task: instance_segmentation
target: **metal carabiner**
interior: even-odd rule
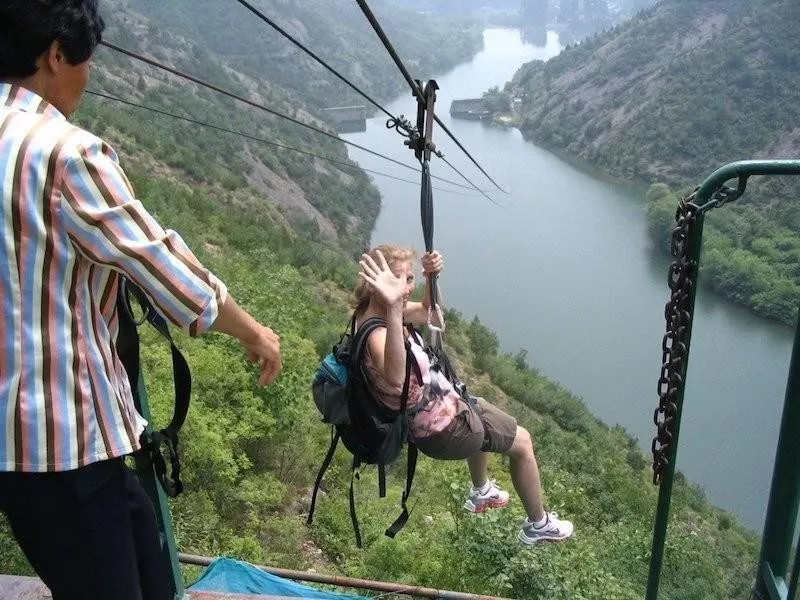
[[[435,305],[428,307],[427,321],[427,325],[431,332],[441,333],[445,331],[445,323],[442,311],[438,303],[433,304]],[[436,319],[436,323],[434,323],[433,319],[434,315]]]

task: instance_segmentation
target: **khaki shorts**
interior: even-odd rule
[[[511,447],[516,436],[517,422],[515,418],[502,411],[482,398],[472,398],[475,402],[474,407],[459,399],[459,412],[450,424],[442,431],[431,436],[414,440],[419,450],[424,454],[434,459],[455,460],[464,459],[480,451],[498,453],[506,453]]]

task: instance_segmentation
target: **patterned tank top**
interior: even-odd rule
[[[442,373],[430,368],[430,359],[415,336],[409,335],[410,347],[422,375],[421,381],[413,367],[410,375],[407,408],[413,412],[409,425],[409,433],[411,440],[425,438],[444,430],[458,414],[460,398],[458,393]],[[402,386],[394,386],[386,382],[382,372],[376,367],[367,346],[364,361],[365,368],[378,400],[392,410],[399,410],[401,402]]]

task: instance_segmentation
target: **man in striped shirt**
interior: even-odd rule
[[[239,338],[250,359],[261,362],[260,384],[270,384],[280,373],[279,337],[236,305],[223,283],[203,267],[176,232],[163,229],[136,199],[112,149],[100,139],[66,121],[79,102],[88,81],[90,58],[104,27],[95,0],[4,0],[0,9],[0,287],[0,507],[32,566],[52,591],[54,600],[167,600],[169,576],[159,557],[159,542],[154,509],[135,477],[123,466],[122,457],[137,449],[145,423],[135,410],[128,380],[115,348],[119,322],[116,302],[121,273],[138,285],[167,319],[196,336],[212,329]]]

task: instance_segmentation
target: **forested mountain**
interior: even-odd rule
[[[519,28],[534,34],[534,39],[546,34],[546,28],[556,29],[563,39],[578,40],[609,27],[631,17],[640,11],[654,4],[656,0],[407,0],[404,4],[429,14],[454,15],[468,14],[491,25],[502,25]]]
[[[720,165],[743,158],[800,156],[800,45],[796,34],[800,25],[800,4],[791,0],[664,0],[630,21],[576,45],[546,63],[529,63],[519,70],[507,89],[522,100],[518,113],[520,128],[528,138],[577,156],[614,175],[646,183],[662,182],[687,192]],[[708,280],[725,295],[769,317],[793,324],[800,291],[800,210],[798,182],[775,180],[754,184],[739,204],[711,217],[706,246]],[[650,197],[668,199],[651,211],[654,235],[663,241],[674,200],[665,188],[656,188]]]
[[[469,479],[464,464],[421,459],[411,503],[414,508],[408,527],[392,541],[382,531],[396,517],[404,475],[402,464],[390,470],[389,499],[379,500],[375,470],[365,469],[356,485],[365,550],[355,549],[347,504],[350,460],[340,451],[326,478],[314,526],[305,526],[309,490],[330,439],[311,398],[310,383],[320,360],[348,323],[348,296],[357,276],[353,256],[368,238],[380,201],[366,174],[357,169],[90,96],[76,118],[115,146],[142,202],[165,225],[176,229],[249,311],[281,334],[283,371],[275,385],[260,388],[237,343],[216,334],[195,339],[177,335],[193,371],[193,402],[182,433],[184,493],[171,503],[178,547],[185,552],[213,556],[224,554],[259,563],[526,599],[635,600],[644,594],[657,489],[651,483],[649,460],[622,428],[609,428],[588,413],[582,401],[526,363],[525,353],[501,353],[499,339],[476,318],[469,322],[450,311],[446,339],[450,355],[474,393],[494,400],[535,433],[549,507],[576,521],[577,535],[569,543],[524,549],[515,540],[524,513],[516,497],[509,508],[477,519],[461,510]],[[301,57],[287,45],[281,51],[267,28],[261,50],[248,51],[249,28],[239,29],[235,2],[115,0],[102,3],[109,23],[106,39],[242,94],[273,109],[323,127],[316,109],[325,103],[315,93],[329,85],[310,63],[297,66],[298,80],[287,83]],[[660,598],[747,599],[756,561],[757,540],[730,515],[706,503],[701,490],[677,476]],[[348,162],[343,145],[137,63],[103,48],[97,53],[91,89]],[[379,50],[370,50],[369,30],[342,16],[352,9],[352,2],[329,1],[323,18],[303,12],[317,2],[258,2],[273,17],[303,33],[303,39],[383,98],[403,85],[384,83],[384,73],[348,58],[371,54],[365,61],[384,61]],[[375,9],[399,49],[420,48],[420,55],[404,55],[414,74],[424,78],[440,67],[424,62],[452,36],[466,36],[461,25],[420,21],[394,4],[375,3]],[[166,422],[172,406],[171,356],[153,331],[144,328],[142,362],[156,427]],[[0,525],[0,573],[30,573],[4,525]],[[491,467],[503,486],[511,488],[510,476],[497,456]],[[419,26],[407,39],[402,18]],[[198,571],[188,568],[185,579],[192,580]]]
[[[188,10],[186,2],[164,2],[160,0],[119,0],[127,14],[134,10],[146,16],[164,33],[178,31],[241,72],[251,76],[267,78],[271,83],[300,96],[304,102],[318,107],[364,104],[364,99],[358,95],[235,1],[195,0]],[[404,81],[355,2],[331,2],[327,0],[305,0],[301,3],[282,0],[259,0],[252,4],[350,80],[379,101],[386,101],[404,89]],[[450,16],[447,20],[410,11],[398,0],[380,0],[370,5],[401,57],[418,78],[424,79],[448,69],[458,60],[473,53],[481,44],[480,30],[468,21]]]
[[[529,13],[528,23],[544,14],[548,14],[548,21],[561,32],[566,33],[568,39],[580,40],[589,35],[606,29],[631,17],[640,11],[654,4],[656,0],[525,0],[523,4]]]

